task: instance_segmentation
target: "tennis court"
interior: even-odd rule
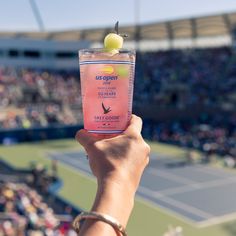
[[[152,153],[150,163],[144,174],[139,188],[137,194],[138,197],[157,205],[170,213],[181,217],[199,227],[209,226],[215,224],[221,223],[230,220],[235,219],[236,215],[236,204],[235,200],[236,192],[236,174],[225,170],[199,164],[189,164],[182,160],[175,159],[168,156],[153,154]],[[84,152],[72,151],[68,152],[52,152],[48,154],[49,158],[57,159],[59,161],[73,168],[75,168],[85,175],[92,175],[87,162]]]

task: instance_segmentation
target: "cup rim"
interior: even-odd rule
[[[108,50],[104,48],[82,48],[84,49],[79,49],[78,52],[79,54],[84,53],[92,53],[97,52],[97,53],[101,52],[99,53],[110,52],[105,50]],[[123,48],[119,49],[113,49],[116,50],[120,53],[125,53],[136,54],[136,53],[135,49]]]

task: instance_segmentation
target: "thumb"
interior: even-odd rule
[[[76,139],[85,149],[95,141],[95,137],[93,137],[93,135],[84,129],[82,129],[77,132],[75,137]]]

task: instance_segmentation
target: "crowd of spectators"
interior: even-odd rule
[[[0,108],[1,112],[0,117],[0,129],[19,128],[42,127],[50,125],[59,124],[72,125],[81,122],[81,108],[79,109],[81,102],[80,89],[78,73],[72,71],[68,72],[32,70],[9,67],[2,67],[0,70]],[[73,105],[77,106],[76,112],[73,111]]]
[[[197,104],[215,105],[229,102],[231,98],[236,90],[236,58],[235,54],[231,48],[223,47],[224,48],[204,49],[176,50],[140,53],[137,54],[136,71],[134,97],[134,104],[137,105],[148,102],[158,104],[158,106],[183,106]],[[0,107],[1,111],[0,120],[0,128],[14,128],[21,127],[25,128],[41,126],[46,126],[54,124],[64,124],[68,125],[82,122],[81,109],[81,98],[79,78],[79,71],[60,71],[16,68],[10,67],[0,67]]]
[[[142,103],[159,101],[161,105],[165,106],[170,105],[190,105],[198,103],[212,105],[228,101],[231,94],[236,91],[236,55],[232,48],[222,47],[223,48],[184,50],[176,50],[142,53],[137,55],[137,70],[135,98],[135,102]],[[175,93],[167,93],[171,91],[179,91],[179,96],[172,95]]]
[[[212,116],[208,116],[207,114],[202,114],[194,119],[186,119],[179,121],[176,120],[171,122],[156,122],[149,120],[145,120],[143,131],[145,136],[154,141],[158,141],[177,145],[186,148],[192,148],[200,150],[204,152],[208,155],[217,154],[226,158],[230,158],[234,159],[234,165],[236,168],[236,112],[228,117],[220,114]]]
[[[69,222],[60,222],[57,218],[52,208],[49,207],[43,200],[42,196],[25,184],[24,183],[2,182],[0,184],[0,235],[3,236],[76,236],[75,232],[71,228]]]

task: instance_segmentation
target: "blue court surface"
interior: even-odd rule
[[[202,227],[220,223],[236,218],[236,174],[225,170],[199,164],[190,165],[180,160],[165,156],[161,156],[156,154],[152,154],[149,165],[146,169],[142,178],[140,186],[137,193],[137,197],[141,198],[146,201],[166,210],[170,213],[182,218],[193,223],[199,227]],[[83,152],[73,152],[57,153],[56,152],[48,154],[49,158],[57,160],[75,169],[86,175],[92,176],[88,162]]]

